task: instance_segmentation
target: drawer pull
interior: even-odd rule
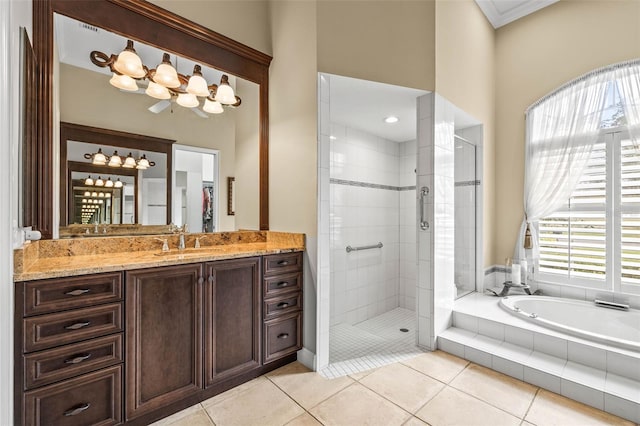
[[[289,336],[289,334],[287,333],[282,333],[277,336],[278,339],[287,339]]]
[[[65,295],[74,296],[79,296],[90,292],[92,290],[88,289],[76,289],[71,291],[65,292]]]
[[[91,353],[86,353],[88,354],[80,354],[73,357],[69,358],[64,361],[65,364],[77,364],[86,360],[90,358],[91,357]]]
[[[285,302],[280,302],[282,303],[278,303],[277,308],[282,309],[283,309],[289,306],[289,303]]]
[[[90,321],[86,321],[84,322],[80,322],[67,326],[64,327],[65,329],[70,330],[77,330],[88,326],[92,323]]]
[[[282,260],[276,263],[278,264],[276,265],[285,266],[289,264],[289,261],[286,260]]]
[[[64,412],[64,416],[74,416],[79,414],[90,408],[91,404],[89,403],[84,403],[80,405],[70,409]]]
[[[287,281],[283,281],[278,283],[275,285],[278,287],[286,287],[289,283]]]

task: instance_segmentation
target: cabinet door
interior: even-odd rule
[[[126,407],[127,420],[134,418],[196,393],[202,388],[202,264],[191,264],[127,272],[125,281],[126,289],[126,384],[127,388]]]
[[[260,258],[249,258],[214,262],[206,264],[208,280],[205,289],[205,369],[207,386],[253,369],[260,366],[261,303],[259,282],[260,274]]]

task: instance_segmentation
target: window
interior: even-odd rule
[[[538,272],[538,278],[543,281],[564,283],[631,293],[640,293],[640,151],[634,146],[628,133],[620,96],[615,81],[608,85],[600,132],[578,184],[564,206],[552,214],[538,221],[538,241],[540,249]]]

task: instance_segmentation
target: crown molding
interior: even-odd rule
[[[475,0],[478,5],[489,21],[495,29],[500,27],[557,2],[559,0]],[[498,3],[505,5],[511,5],[513,6],[502,13],[496,5]]]

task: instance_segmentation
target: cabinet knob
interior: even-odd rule
[[[277,336],[278,339],[287,339],[289,336],[289,334],[287,333],[282,333]]]
[[[286,287],[288,284],[288,282],[284,281],[280,282],[275,285],[278,287]]]
[[[276,263],[279,265],[284,266],[289,264],[289,261],[285,260],[282,260]]]
[[[282,302],[277,305],[278,308],[283,309],[289,306],[289,303],[285,302]]]
[[[64,412],[64,416],[74,416],[81,413],[90,408],[91,404],[89,403],[83,403]]]
[[[86,360],[90,358],[91,357],[91,353],[86,353],[88,354],[79,354],[65,360],[64,363],[67,364],[77,364]]]
[[[67,326],[64,327],[65,329],[70,330],[77,330],[88,326],[92,323],[90,321],[86,321],[84,322],[80,322]]]
[[[92,290],[88,289],[74,289],[76,290],[69,291],[64,293],[65,295],[74,296],[79,296],[90,292]]]

